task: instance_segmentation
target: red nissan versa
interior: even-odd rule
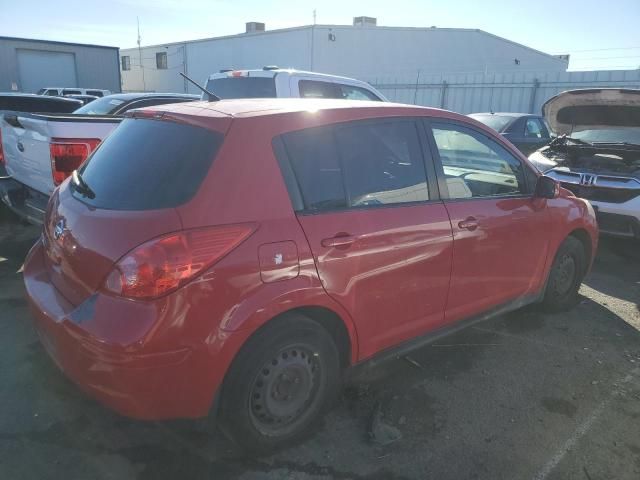
[[[433,109],[358,101],[263,99],[165,105],[132,112],[76,173],[56,190],[49,203],[43,235],[27,256],[23,274],[41,341],[60,368],[90,395],[122,414],[140,419],[197,418],[215,414],[223,430],[241,445],[257,451],[278,447],[303,435],[337,395],[344,369],[381,355],[396,354],[481,319],[538,301],[551,310],[566,310],[576,301],[579,284],[591,265],[598,239],[593,209],[548,178],[537,175],[524,156],[494,132],[468,117]]]

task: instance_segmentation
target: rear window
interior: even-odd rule
[[[503,129],[512,121],[514,117],[508,116],[503,116],[492,114],[482,115],[474,114],[468,116],[480,122],[498,132],[502,132]]]
[[[106,96],[95,100],[77,110],[75,113],[79,114],[92,115],[104,115],[113,113],[117,108],[124,103],[124,100],[119,99]]]
[[[126,119],[101,145],[80,170],[84,180],[95,194],[95,198],[89,198],[76,191],[72,192],[75,197],[96,208],[116,210],[144,210],[170,208],[178,206],[190,200],[196,192],[208,170],[223,140],[222,134],[202,128],[165,121],[146,119]]]
[[[206,88],[211,92],[222,99],[251,98],[277,98],[274,77],[225,77],[223,78],[217,78],[208,80]]]

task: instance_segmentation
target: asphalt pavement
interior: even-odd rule
[[[22,260],[39,233],[39,228],[22,224],[0,206],[0,479],[116,479],[120,480],[207,479],[492,479],[571,480],[640,479],[640,262],[634,254],[640,246],[626,246],[622,254],[618,244],[603,241],[594,268],[581,289],[581,303],[569,313],[551,315],[528,309],[490,320],[361,374],[348,385],[340,402],[305,442],[272,456],[255,459],[244,458],[221,434],[208,433],[193,422],[144,423],[122,418],[89,399],[60,373],[38,342],[25,301],[20,269]],[[393,434],[381,439],[380,426]]]

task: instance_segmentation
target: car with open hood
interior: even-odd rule
[[[533,153],[529,159],[540,171],[560,182],[562,186],[575,194],[590,201],[596,212],[601,233],[614,236],[640,239],[640,90],[605,88],[566,91],[548,100],[543,107],[543,114],[558,137],[549,144]]]

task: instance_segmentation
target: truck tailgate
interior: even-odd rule
[[[117,126],[121,119],[98,117],[94,118],[66,116],[58,116],[20,113],[16,112],[4,112],[0,122],[1,134],[7,174],[17,181],[39,192],[50,195],[55,187],[52,176],[50,144],[51,139],[93,139],[102,140]]]

